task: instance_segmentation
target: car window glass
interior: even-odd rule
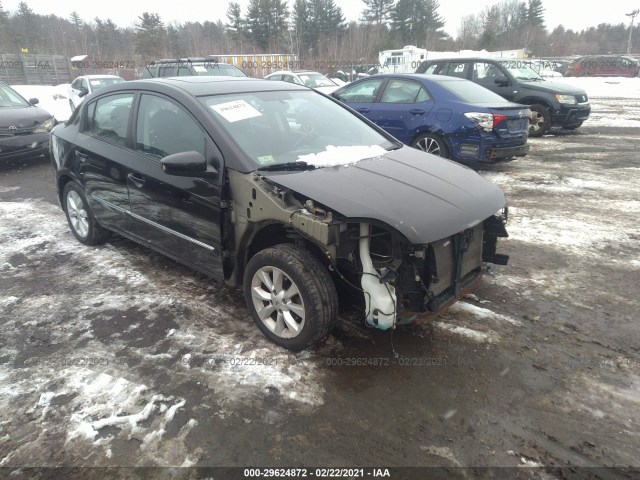
[[[0,84],[0,107],[13,107],[18,106],[23,107],[29,104],[24,100],[13,90],[10,87]]]
[[[82,82],[82,87],[88,90],[89,92],[89,85],[87,80],[85,79],[83,79]]]
[[[273,80],[278,81],[283,80],[283,75],[279,74],[275,75],[273,75],[268,77],[269,80]]]
[[[179,67],[177,75],[180,76],[192,76],[193,74],[189,68],[184,66],[180,66],[182,67]]]
[[[140,102],[136,131],[136,150],[158,158],[181,152],[196,151],[205,156],[205,134],[199,126],[180,106],[165,98],[152,95],[142,94]]]
[[[78,91],[81,85],[81,79],[78,78],[74,80],[71,86],[74,89]]]
[[[177,75],[177,67],[174,63],[174,65],[167,65],[161,68],[161,71],[160,76],[163,77],[172,77]]]
[[[484,62],[474,62],[473,67],[472,77],[474,81],[478,81],[481,83],[486,83],[490,84],[495,83],[496,80],[505,80],[507,79],[500,69],[496,65],[492,63]]]
[[[428,66],[427,67],[425,71],[422,73],[429,74],[443,74],[443,71],[446,71],[446,64],[440,62],[438,63],[434,63]]]
[[[462,78],[466,78],[465,70],[466,64],[463,62],[450,62],[448,65],[447,75]]]
[[[302,160],[307,156],[328,155],[337,160],[344,157],[346,163],[363,148],[380,147],[385,149],[393,146],[388,139],[340,104],[308,90],[237,93],[200,98],[221,127],[231,136],[238,147],[257,167]],[[351,153],[344,153],[355,147]]]
[[[128,124],[133,100],[133,94],[128,93],[106,96],[97,100],[88,111],[89,115],[85,132],[87,134],[120,144],[124,145],[127,137]]]
[[[411,81],[393,79],[389,81],[384,91],[380,100],[381,103],[403,103],[401,104],[415,103],[417,97],[422,87],[419,83]]]
[[[347,102],[357,102],[370,103],[375,101],[380,87],[384,80],[381,78],[375,79],[367,80],[345,88],[339,95],[340,100]]]
[[[418,103],[433,99],[432,98],[431,95],[422,87],[418,93],[415,102]]]

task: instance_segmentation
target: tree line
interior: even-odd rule
[[[218,54],[294,53],[302,59],[360,60],[364,63],[377,61],[377,51],[411,45],[431,50],[448,51],[485,49],[490,51],[525,48],[534,56],[544,57],[589,54],[622,53],[626,51],[629,26],[624,24],[602,24],[579,31],[567,29],[561,25],[549,30],[545,22],[543,0],[504,0],[477,13],[461,16],[455,39],[444,31],[445,22],[438,12],[440,6],[438,0],[363,0],[365,5],[359,20],[347,22],[343,12],[334,0],[251,0],[245,10],[236,2],[230,3],[224,19],[199,22],[176,22],[161,18],[158,13],[143,12],[132,27],[119,27],[110,19],[83,20],[75,11],[66,17],[36,14],[26,2],[21,2],[16,11],[5,11],[0,2],[0,53],[19,53],[58,54],[69,56],[88,54],[94,58],[120,61],[135,56],[142,61],[157,59]],[[639,27],[634,33],[633,43],[636,53],[640,48]]]

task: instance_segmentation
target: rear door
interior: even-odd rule
[[[428,115],[434,105],[434,100],[421,83],[413,80],[395,78],[391,78],[386,84],[378,102],[373,104],[370,116],[371,120],[404,143],[409,145],[418,132],[424,130],[428,122]]]
[[[82,119],[83,124],[77,136],[73,153],[74,169],[86,192],[92,209],[102,225],[108,228],[118,230],[127,230],[127,214],[130,210],[126,174],[126,166],[132,154],[128,141],[128,129],[134,102],[135,93],[118,93],[101,97],[87,105],[86,116]]]
[[[166,253],[209,273],[220,280],[223,276],[220,220],[221,212],[221,196],[223,177],[222,155],[200,124],[184,107],[168,97],[145,93],[140,96],[135,126],[135,152],[126,176],[131,206],[132,230],[135,235]],[[215,166],[220,173],[217,179],[168,175],[163,170],[161,160],[164,156],[187,151],[196,151],[202,154],[210,165]]]

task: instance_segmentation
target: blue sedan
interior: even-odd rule
[[[435,75],[411,74],[382,74],[365,78],[349,84],[334,92],[332,96],[348,105],[381,127],[407,145],[463,163],[494,162],[526,155],[529,149],[528,138],[530,109],[526,106],[510,102],[485,88],[470,81],[458,78]]]

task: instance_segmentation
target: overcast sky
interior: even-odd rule
[[[97,16],[103,19],[111,18],[118,26],[131,26],[143,12],[159,13],[165,23],[190,21],[219,20],[226,21],[227,0],[211,0],[207,3],[196,0],[165,1],[151,0],[119,0],[74,2],[43,0],[25,0],[34,12],[41,14],[55,14],[66,18],[75,9],[84,20],[91,20]],[[579,30],[602,23],[628,23],[629,19],[625,14],[640,7],[640,0],[609,0],[603,3],[572,0],[543,0],[546,24],[549,30],[561,24],[574,30]],[[502,0],[440,0],[439,12],[446,22],[445,29],[452,36],[456,36],[462,16],[480,12],[487,6],[499,3]],[[336,0],[336,4],[340,6],[348,20],[357,20],[364,5],[361,0]],[[20,0],[2,0],[5,10],[15,11]],[[249,0],[238,0],[245,13]],[[293,5],[294,0],[288,0],[289,6]]]

